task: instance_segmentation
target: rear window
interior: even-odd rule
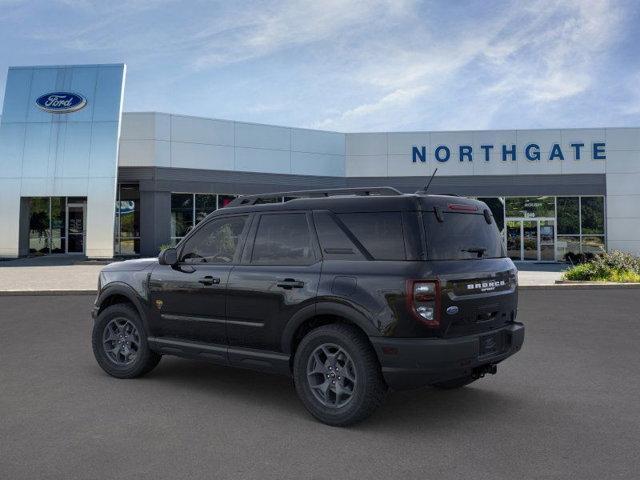
[[[338,214],[337,216],[340,220],[350,231],[371,255],[376,260],[405,260],[406,256],[402,223],[402,217],[400,212],[375,212],[373,213],[356,213]]]
[[[423,215],[427,245],[428,259],[433,260],[459,260],[483,258],[499,258],[505,256],[503,243],[494,220],[488,225],[483,214],[477,214],[453,212],[442,212],[443,221],[439,222],[434,212],[427,212]]]
[[[261,216],[256,235],[252,254],[251,263],[258,265],[308,265],[314,263],[315,259],[312,248],[311,238],[308,224],[305,213],[296,213],[292,214],[265,214]]]

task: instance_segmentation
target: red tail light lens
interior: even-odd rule
[[[448,206],[449,210],[455,211],[468,212],[475,212],[479,209],[477,207],[473,205],[463,204],[449,204]]]
[[[408,282],[407,287],[407,295],[408,307],[416,319],[430,327],[438,327],[440,324],[440,291],[439,282],[435,280],[413,280]]]

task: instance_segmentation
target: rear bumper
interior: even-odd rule
[[[393,389],[400,390],[419,387],[446,380],[463,377],[472,374],[474,369],[487,365],[499,363],[521,349],[524,339],[524,324],[514,322],[505,327],[480,334],[448,339],[436,338],[404,338],[370,337],[382,368],[382,372],[386,382]],[[495,352],[485,354],[481,352],[483,337],[498,334],[502,346]]]

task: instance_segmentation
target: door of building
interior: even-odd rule
[[[556,229],[555,228],[555,219],[551,218],[529,219],[524,218],[520,219],[508,218],[506,222],[506,227],[505,232],[506,237],[507,253],[512,260],[523,261],[555,261],[556,257],[555,246]]]
[[[72,254],[85,254],[86,219],[86,203],[67,203],[66,214],[67,236],[67,253]]]

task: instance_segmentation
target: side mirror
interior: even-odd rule
[[[174,248],[169,248],[164,250],[160,253],[158,258],[160,265],[167,265],[172,266],[178,264],[177,250]]]

